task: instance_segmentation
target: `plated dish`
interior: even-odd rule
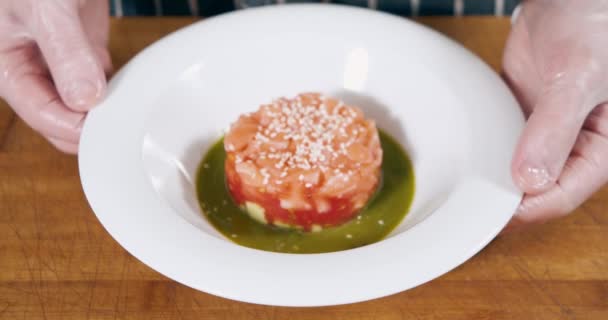
[[[207,293],[250,303],[287,306],[317,306],[350,303],[387,296],[423,284],[460,265],[490,242],[510,219],[522,196],[510,179],[510,161],[525,120],[515,99],[498,75],[473,54],[436,32],[403,18],[359,8],[313,4],[276,6],[244,10],[204,20],[169,35],[142,51],[112,78],[106,99],[86,117],[80,144],[79,163],[82,187],[93,211],[110,235],[137,259],[170,279]],[[265,182],[266,174],[245,184],[247,167],[237,167],[237,155],[243,161],[255,159],[260,170],[276,162],[263,163],[261,152],[253,156],[225,142],[238,118],[278,98],[294,99],[304,92],[317,92],[346,106],[359,108],[363,116],[356,121],[369,132],[351,148],[368,150],[353,159],[326,164],[332,166],[361,164],[369,184],[336,185],[346,208],[335,207],[336,197],[317,178],[282,172],[268,172],[268,184],[276,188],[261,196],[250,186]],[[253,226],[227,225],[227,217],[239,216],[259,230],[266,238],[240,231]],[[313,235],[308,245],[298,239],[274,243],[274,231],[294,235]],[[294,178],[299,192],[284,197],[277,179]],[[249,202],[259,222],[240,209]],[[200,201],[206,202],[212,214],[206,215]],[[232,201],[232,209],[222,208],[223,200]],[[359,215],[366,228],[356,229]],[[320,109],[321,97],[314,95],[315,103]],[[326,177],[344,178],[339,172]],[[302,214],[285,215],[284,209]],[[377,161],[382,149],[382,163]]]

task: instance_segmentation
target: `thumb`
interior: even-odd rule
[[[106,80],[102,64],[99,60],[99,57],[88,40],[79,16],[78,1],[36,1],[31,16],[25,21],[30,21],[30,27],[36,41],[48,65],[58,91],[62,99],[69,108],[78,111],[88,111],[100,99],[105,90]]]
[[[520,139],[512,164],[512,174],[515,182],[522,191],[531,194],[536,194],[546,191],[554,185],[560,175],[587,116],[598,103],[589,99],[590,94],[584,94],[583,90],[573,82],[565,81],[558,81],[545,88],[539,97]]]

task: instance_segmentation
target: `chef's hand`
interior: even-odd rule
[[[1,0],[0,5],[0,94],[23,120],[40,133],[60,150],[70,153],[76,153],[82,124],[86,114],[102,96],[106,87],[106,73],[112,69],[110,56],[106,48],[108,37],[108,0]]]
[[[527,124],[521,137],[512,164],[512,174],[515,182],[526,194],[516,214],[506,230],[511,230],[523,225],[542,222],[569,214],[608,181],[608,0],[528,0],[523,3],[520,14],[516,17],[505,52],[504,61],[505,76],[528,117]]]

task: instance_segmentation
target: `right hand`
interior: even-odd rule
[[[0,5],[0,97],[4,98],[18,115],[35,130],[39,132],[57,148],[68,153],[77,153],[79,139],[83,121],[87,113],[103,96],[106,86],[106,74],[112,70],[111,60],[107,47],[109,23],[108,0],[1,0]]]
[[[515,182],[526,194],[507,231],[535,223],[540,223],[566,215],[574,210],[608,181],[608,45],[608,0],[535,0],[523,2],[521,13],[515,20],[505,51],[504,64],[506,78],[517,97],[528,119],[513,160],[512,169]]]

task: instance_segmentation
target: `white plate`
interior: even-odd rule
[[[222,297],[254,303],[287,306],[317,306],[350,303],[381,297],[420,285],[458,266],[485,246],[509,220],[522,196],[512,183],[509,168],[512,153],[524,120],[516,101],[498,76],[475,56],[442,35],[402,18],[357,8],[325,5],[286,5],[239,11],[197,23],[166,37],[142,52],[118,73],[110,83],[108,97],[88,117],[83,131],[79,160],[83,188],[94,211],[108,232],[129,252],[155,270],[187,286]],[[221,136],[223,129],[240,114],[274,98],[313,90],[340,97],[358,105],[407,149],[415,166],[416,192],[411,212],[387,239],[365,247],[334,253],[307,255],[281,254],[249,249],[230,242],[213,229],[198,210],[193,179],[199,162],[211,143]]]

